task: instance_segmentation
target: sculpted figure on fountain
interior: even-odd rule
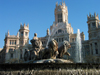
[[[30,52],[24,53],[27,54],[23,56],[27,56],[26,57],[25,60],[26,60],[26,58],[30,58],[30,60],[34,60],[32,61],[36,60],[45,59],[56,59],[56,56],[58,58],[62,58],[64,54],[65,55],[71,56],[70,55],[67,51],[71,46],[69,42],[68,41],[64,41],[62,45],[58,48],[58,43],[55,39],[51,39],[48,43],[48,47],[44,49],[42,48],[42,44],[40,40],[38,38],[36,33],[35,33],[33,38],[30,42],[32,43],[32,49],[28,51]],[[28,56],[29,54],[29,57],[27,57]]]

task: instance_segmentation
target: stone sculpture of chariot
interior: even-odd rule
[[[44,48],[42,47],[42,43],[38,38],[36,33],[35,33],[33,38],[30,42],[32,43],[32,49],[28,51],[25,52],[24,56],[24,60],[27,61],[31,60],[32,61],[36,63],[40,61],[38,60],[44,60],[41,62],[45,63],[43,62],[50,62],[48,63],[53,62],[57,61],[55,62],[60,61],[61,61],[61,57],[62,59],[63,55],[67,55],[70,56],[70,55],[67,51],[71,46],[69,42],[68,41],[64,41],[62,45],[58,48],[58,44],[56,40],[53,39],[49,41],[48,46],[48,48]]]

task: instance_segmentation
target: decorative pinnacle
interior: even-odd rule
[[[49,29],[47,29],[47,35],[49,35]]]
[[[29,27],[29,23],[28,22],[27,27]]]
[[[94,17],[96,17],[96,12],[94,12]]]
[[[90,18],[91,17],[91,13],[89,13]]]
[[[9,34],[9,29],[7,34],[8,36]]]
[[[22,25],[22,23],[19,24]]]
[[[26,24],[24,22],[24,28]]]

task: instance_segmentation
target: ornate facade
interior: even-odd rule
[[[48,39],[52,39],[53,38],[58,42],[58,46],[60,46],[61,43],[65,40],[69,41],[71,44],[71,48],[68,50],[71,55],[71,56],[68,57],[64,56],[65,60],[67,57],[67,59],[74,60],[75,48],[76,35],[73,31],[73,29],[70,23],[68,23],[68,10],[66,5],[62,1],[62,3],[58,5],[58,3],[56,3],[55,14],[55,20],[50,28],[50,29],[51,30],[47,29],[47,35],[44,37],[42,37],[38,38],[42,41],[43,47],[46,47],[47,45]],[[22,25],[21,23],[19,31],[15,37],[14,35],[10,35],[9,30],[4,40],[5,42],[4,48],[1,50],[0,55],[0,63],[17,62],[23,62],[25,50],[29,50],[31,47],[32,46],[28,43],[29,41],[29,25],[24,25],[26,24]],[[81,35],[82,47],[82,57],[84,61],[82,62],[100,62],[100,46],[99,48],[100,42],[100,25],[99,20],[100,22],[98,15],[96,15],[96,13],[93,15],[90,14],[89,16],[87,16],[88,32],[89,36],[89,40],[85,40],[85,36],[83,31],[81,34],[79,35]]]

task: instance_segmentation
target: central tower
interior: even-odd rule
[[[67,5],[66,7],[65,2],[63,3],[62,1],[61,6],[59,3],[59,6],[57,2],[56,4],[55,13],[55,22],[56,24],[60,22],[66,22],[68,25],[68,14]]]

